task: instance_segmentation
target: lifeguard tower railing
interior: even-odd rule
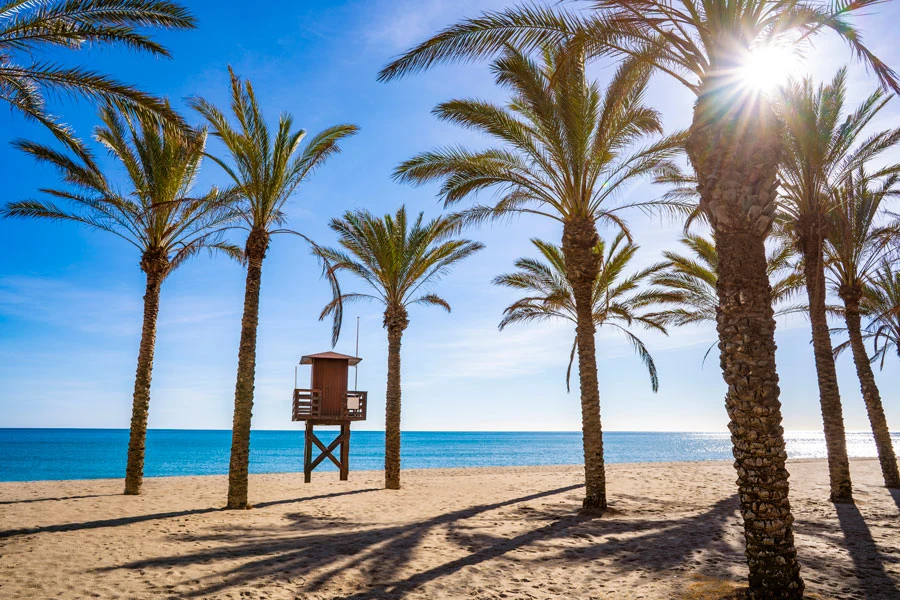
[[[344,394],[337,414],[327,414],[335,411],[325,411],[322,400],[322,391],[317,389],[295,389],[293,395],[293,402],[292,421],[304,421],[316,419],[330,419],[346,421],[360,421],[366,419],[367,391],[349,391]]]

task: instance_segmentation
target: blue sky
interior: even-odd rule
[[[334,240],[326,221],[348,209],[363,207],[381,215],[404,203],[412,211],[441,212],[432,187],[413,188],[394,183],[389,175],[399,162],[431,146],[482,141],[431,117],[432,106],[451,97],[470,96],[501,100],[485,65],[443,67],[387,85],[375,82],[376,73],[391,57],[458,18],[509,2],[378,0],[342,2],[270,2],[265,11],[250,11],[236,2],[191,1],[200,29],[159,36],[175,55],[172,61],[107,50],[90,50],[74,57],[171,99],[181,109],[186,96],[199,95],[223,104],[227,93],[227,64],[253,82],[267,115],[288,111],[311,133],[341,121],[355,123],[362,129],[296,196],[288,206],[289,225],[328,245]],[[0,220],[4,250],[0,259],[0,427],[128,427],[144,280],[133,248],[111,236],[65,224]],[[563,380],[573,332],[569,325],[520,326],[497,332],[501,311],[516,297],[489,284],[494,275],[510,270],[516,257],[531,254],[530,236],[559,241],[557,225],[532,218],[470,232],[488,247],[434,287],[454,307],[451,315],[430,307],[413,307],[403,355],[403,428],[410,430],[575,430],[581,428],[577,386],[567,395]],[[175,272],[163,285],[149,426],[159,428],[230,428],[244,276],[237,264],[203,256]],[[597,335],[603,425],[607,430],[724,431],[723,384],[714,355],[701,367],[702,357],[716,336],[710,326],[645,337],[660,370],[660,392],[652,394],[646,373],[624,339],[605,331]],[[283,236],[274,240],[264,267],[253,427],[288,430],[294,366],[302,354],[330,349],[329,325],[315,320],[329,292],[305,246]],[[807,321],[794,318],[780,321],[776,337],[786,429],[819,429],[821,425]],[[359,428],[382,429],[387,345],[378,305],[360,305],[348,309],[344,334],[335,350],[353,354],[355,316],[361,321],[359,387],[370,391],[369,420]],[[46,140],[45,132],[6,110],[0,110],[0,158],[5,184],[0,201],[33,197],[37,186],[55,184],[55,175],[4,143],[18,137]],[[651,263],[677,239],[678,225],[635,213],[629,219],[641,248],[639,262]],[[670,131],[687,125],[692,98],[674,83],[657,77],[648,101],[661,110]],[[900,20],[900,6],[887,4],[878,16],[861,19],[869,44],[892,65],[900,65],[900,51],[891,41],[890,23]],[[838,370],[848,430],[863,430],[868,426],[850,357],[840,358]],[[821,40],[808,54],[805,67],[822,79],[851,59],[837,42]],[[884,371],[877,373],[890,423],[900,429],[900,376],[891,357]],[[92,106],[65,102],[57,108],[83,136],[96,124]],[[851,70],[850,102],[858,101],[876,85],[858,65]],[[224,182],[223,172],[207,161],[199,186]],[[642,184],[629,191],[629,199],[651,198],[661,190]],[[900,101],[883,112],[881,127],[897,124]],[[601,65],[592,70],[602,80],[611,73]]]

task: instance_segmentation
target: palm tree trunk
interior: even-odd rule
[[[802,250],[812,332],[812,337],[826,445],[830,480],[830,500],[836,503],[851,503],[853,500],[842,408],[826,311],[826,292],[823,257],[823,236],[824,224],[813,217],[800,222],[800,246]]]
[[[733,113],[724,113],[722,107],[735,103],[733,97],[719,97],[713,80],[698,101],[686,148],[697,175],[700,204],[712,227],[717,248],[717,325],[722,373],[728,388],[725,400],[733,446],[741,512],[744,523],[750,599],[801,599],[804,589],[794,543],[785,447],[775,359],[774,320],[770,285],[767,273],[765,239],[771,228],[775,212],[776,177],[781,149],[780,129],[774,111],[761,99],[753,108],[752,126],[747,126],[741,107]]]
[[[599,270],[599,258],[593,251],[599,237],[593,220],[582,218],[565,222],[562,243],[568,281],[573,289],[576,313],[576,335],[578,354],[581,401],[586,493],[583,502],[583,510],[588,513],[601,513],[607,509],[606,487],[599,391],[595,345],[595,325],[593,319],[593,286]]]
[[[167,262],[163,261],[163,266],[148,264],[146,271],[146,289],[144,297],[144,307],[142,333],[139,350],[133,396],[133,403],[126,471],[124,495],[139,495],[142,487],[150,393],[161,284],[164,278]],[[145,258],[142,264],[151,262]]]
[[[845,307],[845,317],[854,361],[873,434],[886,487],[900,490],[900,473],[880,395],[862,337],[859,301],[861,294],[859,290],[842,290],[841,294]]]
[[[401,438],[400,426],[401,412],[401,345],[403,332],[408,325],[407,311],[402,307],[390,307],[385,311],[384,324],[388,332],[388,360],[386,402],[385,441],[385,489],[400,489],[400,460]]]
[[[249,234],[245,250],[248,263],[245,288],[245,295],[239,351],[232,435],[227,509],[240,509],[249,508],[248,499],[248,479],[251,421],[254,395],[256,348],[262,267],[269,243],[269,234],[265,230],[253,229]]]

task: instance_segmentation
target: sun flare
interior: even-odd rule
[[[788,48],[777,46],[762,46],[751,51],[746,58],[740,74],[743,83],[747,88],[764,92],[772,92],[787,81],[792,76],[798,74],[800,70],[799,59],[795,52]]]

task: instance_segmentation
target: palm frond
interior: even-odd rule
[[[341,249],[323,248],[319,254],[329,262],[334,273],[347,272],[362,280],[372,291],[368,294],[344,294],[344,298],[377,299],[388,309],[405,308],[414,304],[438,306],[450,312],[450,306],[447,301],[433,293],[420,293],[423,287],[431,286],[458,263],[483,248],[483,244],[456,237],[460,230],[460,221],[457,215],[446,215],[426,222],[422,212],[413,220],[408,218],[405,207],[401,206],[395,214],[380,218],[363,209],[347,212],[340,218],[331,219],[330,226],[337,234]],[[338,308],[334,299],[323,311],[322,316],[333,313]]]
[[[1,211],[4,216],[72,221],[116,235],[136,247],[143,256],[153,256],[166,275],[204,248],[234,254],[233,248],[221,238],[237,217],[232,205],[232,196],[214,189],[200,195],[193,194],[196,176],[202,162],[206,136],[203,130],[180,131],[160,123],[154,115],[143,113],[139,116],[119,112],[110,104],[100,110],[101,125],[95,130],[95,137],[125,169],[127,183],[121,191],[112,184],[87,147],[79,142],[66,144],[62,150],[23,140],[14,144],[41,163],[55,167],[65,188],[42,188],[42,193],[58,202],[35,200],[10,203]]]
[[[226,173],[232,181],[236,194],[242,198],[241,212],[248,227],[268,231],[284,222],[284,206],[294,194],[299,185],[329,158],[340,151],[339,141],[355,134],[358,129],[353,125],[339,125],[328,128],[313,136],[305,146],[300,147],[306,135],[305,130],[293,128],[293,118],[287,114],[281,116],[273,132],[262,112],[251,82],[243,80],[229,67],[231,98],[231,123],[225,112],[202,98],[190,98],[188,104],[206,120],[213,135],[222,141],[227,151],[226,157],[210,156]]]
[[[630,330],[634,325],[666,334],[665,323],[653,313],[644,311],[662,300],[658,289],[641,290],[640,285],[659,271],[662,265],[655,265],[626,274],[638,248],[621,233],[610,243],[600,240],[594,252],[603,258],[594,285],[592,310],[594,323],[597,328],[612,327],[623,332],[649,371],[654,392],[658,387],[658,378],[655,365],[645,345]],[[499,326],[501,330],[512,324],[564,319],[575,324],[576,318],[574,294],[566,274],[565,259],[561,247],[538,239],[531,240],[543,259],[520,258],[515,261],[518,271],[500,275],[493,280],[495,284],[528,294],[504,309]],[[576,347],[573,347],[566,376],[567,391]]]
[[[148,29],[193,29],[197,23],[186,7],[175,2],[160,0],[46,0],[37,2],[12,2],[0,7],[0,97],[25,116],[48,126],[57,138],[64,141],[74,141],[73,133],[47,110],[48,101],[53,97],[65,95],[113,105],[118,109],[137,116],[138,112],[149,112],[158,118],[182,128],[187,127],[165,102],[96,70],[34,59],[51,48],[76,51],[87,47],[109,45],[165,57],[169,56],[168,50],[146,34]]]

